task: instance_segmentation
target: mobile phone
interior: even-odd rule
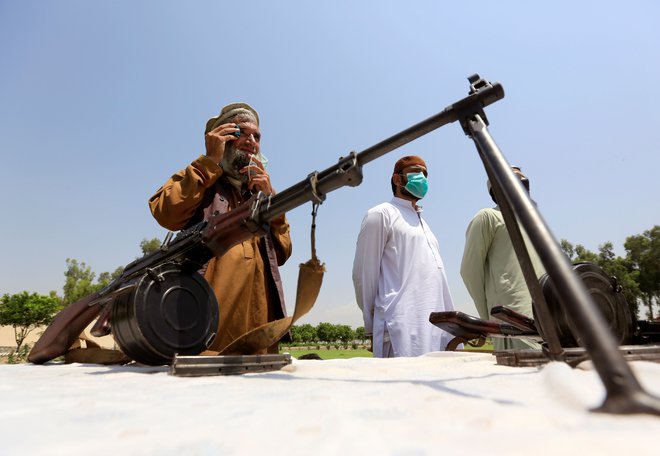
[[[241,133],[239,124],[238,126],[237,124],[236,127],[239,130],[230,134],[234,135],[236,138],[240,137]]]

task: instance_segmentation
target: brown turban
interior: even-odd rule
[[[255,109],[245,103],[232,103],[222,108],[221,113],[217,116],[209,119],[206,124],[205,134],[211,131],[220,125],[227,122],[228,120],[241,114],[246,115],[255,119],[258,126],[259,123],[259,116]]]
[[[399,159],[395,164],[393,174],[401,174],[402,170],[410,166],[416,165],[420,165],[426,168],[426,164],[422,158],[418,156],[406,156]]]

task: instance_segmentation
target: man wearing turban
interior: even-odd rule
[[[390,182],[394,196],[391,201],[372,207],[363,219],[357,242],[352,274],[357,303],[362,310],[366,334],[372,337],[372,348],[374,357],[392,357],[417,356],[428,352],[444,350],[453,337],[428,321],[431,312],[452,311],[454,307],[437,241],[428,224],[422,217],[422,208],[416,203],[426,195],[428,187],[427,179],[428,173],[424,160],[417,156],[406,156],[396,162]]]
[[[244,103],[233,103],[222,108],[220,114],[207,122],[205,132],[206,154],[200,156],[184,169],[174,174],[149,200],[151,212],[160,225],[170,230],[180,230],[191,226],[216,214],[225,213],[241,205],[256,191],[269,195],[273,193],[270,178],[265,168],[266,160],[260,150],[259,115],[252,107]],[[269,233],[262,237],[256,236],[232,247],[222,256],[211,259],[205,268],[204,276],[214,290],[219,306],[219,321],[218,334],[209,349],[220,352],[232,342],[249,331],[286,315],[282,285],[278,269],[291,255],[292,248],[288,222],[283,215],[271,220]],[[278,343],[263,351],[265,353],[278,353]]]

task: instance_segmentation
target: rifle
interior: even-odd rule
[[[471,112],[483,113],[483,108],[503,98],[504,90],[499,83],[490,83],[473,74],[468,78],[471,84],[469,95],[435,115],[359,153],[351,152],[348,156],[339,158],[338,163],[320,172],[313,171],[305,179],[275,195],[254,194],[247,202],[232,211],[214,216],[178,233],[173,239],[170,232],[159,249],[127,265],[120,276],[103,289],[72,304],[59,313],[33,348],[28,358],[32,363],[43,363],[63,354],[77,338],[79,333],[105,310],[91,331],[95,335],[106,335],[111,330],[115,339],[124,352],[140,363],[156,365],[170,363],[175,355],[197,355],[210,345],[217,331],[218,307],[214,294],[202,276],[196,273],[210,258],[225,254],[232,246],[268,232],[269,221],[305,203],[321,204],[329,193],[345,186],[357,187],[362,181],[362,166],[397,148],[442,126],[463,118]]]

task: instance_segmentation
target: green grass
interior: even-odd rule
[[[325,345],[318,349],[301,349],[294,347],[280,346],[280,353],[287,353],[296,358],[302,355],[307,354],[314,353],[320,356],[323,360],[338,359],[345,359],[359,357],[371,357],[373,356],[371,352],[364,348],[352,349],[327,349]],[[464,351],[476,351],[493,350],[493,346],[490,340],[489,340],[481,347],[472,347],[466,344],[464,347]]]
[[[292,350],[287,347],[281,347],[280,352],[284,353],[285,352],[290,353],[293,357],[297,358],[302,355],[312,353],[319,355],[323,360],[336,359],[345,359],[359,357],[372,357],[372,353],[365,349],[346,350],[342,349],[331,349],[329,350],[323,347],[319,350],[314,349]]]
[[[487,343],[480,347],[473,347],[466,344],[464,346],[464,350],[467,351],[488,351],[488,350],[492,351],[493,347],[492,343]]]

